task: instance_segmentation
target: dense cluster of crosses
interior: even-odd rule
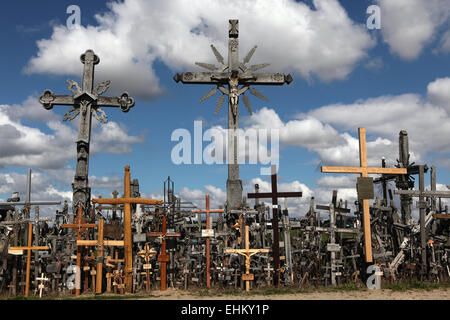
[[[429,166],[409,164],[408,134],[401,130],[399,141],[399,160],[395,168],[388,168],[383,158],[380,167],[368,167],[365,128],[359,128],[359,167],[322,167],[322,173],[360,174],[356,184],[358,199],[352,208],[334,192],[330,204],[316,205],[313,197],[309,199],[310,207],[302,218],[291,218],[286,204],[282,210],[278,199],[302,198],[302,192],[277,191],[277,167],[272,166],[271,192],[260,192],[257,184],[254,193],[243,194],[237,161],[237,135],[239,96],[243,98],[248,111],[252,112],[246,92],[267,99],[250,85],[283,85],[292,81],[292,76],[279,73],[254,73],[269,64],[247,66],[256,48],[252,49],[241,62],[238,55],[238,20],[230,20],[228,64],[213,45],[212,50],[220,65],[196,63],[212,72],[185,72],[174,77],[176,82],[215,85],[200,101],[210,97],[218,91],[222,93],[217,104],[216,114],[228,95],[229,153],[230,157],[227,184],[227,202],[217,209],[211,209],[209,194],[205,200],[205,209],[200,209],[189,202],[183,202],[175,195],[174,182],[169,178],[164,183],[164,199],[145,199],[140,196],[138,179],[131,180],[130,166],[125,167],[123,195],[114,190],[110,199],[92,198],[88,181],[89,151],[92,115],[101,122],[106,122],[106,114],[100,107],[119,107],[126,113],[134,106],[134,100],[126,93],[116,97],[101,96],[109,87],[109,81],[102,82],[94,88],[94,67],[100,60],[91,49],[80,56],[84,69],[81,88],[75,81],[67,81],[73,95],[57,95],[47,89],[38,99],[47,110],[58,104],[72,106],[63,120],[71,120],[79,115],[79,134],[77,142],[77,163],[73,186],[72,214],[66,202],[61,210],[57,210],[54,218],[39,218],[39,206],[62,204],[54,201],[31,201],[31,170],[28,171],[26,200],[21,202],[18,194],[0,204],[0,292],[12,295],[104,294],[120,294],[174,288],[241,288],[248,291],[254,288],[273,286],[337,285],[348,282],[365,282],[367,266],[376,264],[385,280],[394,281],[408,277],[416,277],[422,280],[443,281],[450,277],[449,215],[447,206],[442,206],[450,191],[436,191],[436,170],[432,165],[430,190],[425,190],[424,181]],[[412,219],[413,197],[418,197],[419,221]],[[382,188],[382,197],[375,197],[374,184]],[[414,191],[414,175],[419,175],[419,189]],[[260,203],[260,199],[271,199],[271,204]],[[399,195],[400,207],[394,200],[394,195]],[[35,215],[31,218],[31,207],[35,207]],[[254,206],[247,202],[255,198]]]

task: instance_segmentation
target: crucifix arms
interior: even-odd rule
[[[100,95],[107,91],[110,84],[110,80],[101,82],[94,88],[93,84],[94,80],[94,66],[100,62],[99,58],[92,50],[88,50],[80,57],[81,61],[84,65],[83,79],[81,87],[75,80],[67,80],[67,87],[74,95],[58,95],[47,89],[38,99],[45,109],[50,110],[56,105],[68,105],[74,107],[67,111],[63,121],[72,120],[81,112],[86,114],[88,105],[93,109],[94,116],[101,122],[107,123],[106,114],[99,106],[112,107],[120,107],[123,112],[128,112],[135,104],[134,99],[130,97],[127,92],[123,93],[120,97],[104,97]]]

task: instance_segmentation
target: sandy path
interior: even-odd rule
[[[217,295],[206,296],[194,295],[181,291],[170,289],[162,293],[157,291],[152,292],[153,297],[141,298],[145,300],[233,300],[450,300],[450,290],[442,289],[428,290],[419,290],[399,291],[385,290],[371,291],[367,290],[357,291],[327,292],[315,292],[288,294],[258,295]]]

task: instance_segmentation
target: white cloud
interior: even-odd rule
[[[429,84],[427,88],[427,92],[428,96],[433,103],[439,106],[445,107],[448,113],[450,114],[450,77],[438,79]]]
[[[337,0],[313,0],[313,9],[303,3],[290,0],[261,0],[253,3],[238,0],[222,1],[209,1],[193,0],[188,2],[181,0],[163,1],[127,0],[123,2],[109,2],[107,12],[95,15],[96,25],[83,26],[77,30],[70,31],[63,26],[55,26],[51,37],[37,42],[39,52],[29,62],[25,69],[26,73],[44,73],[79,76],[83,70],[78,56],[90,47],[101,57],[101,63],[96,69],[98,79],[112,79],[111,93],[116,94],[128,89],[132,95],[144,99],[152,99],[163,91],[153,65],[157,59],[163,62],[170,68],[178,71],[194,68],[194,60],[212,62],[213,56],[208,46],[213,42],[224,55],[227,51],[228,18],[238,18],[240,22],[241,57],[255,44],[259,45],[253,63],[270,62],[273,69],[299,73],[306,78],[316,76],[325,81],[344,79],[367,54],[367,50],[373,47],[374,43],[364,26],[355,24]]]
[[[398,55],[403,59],[408,60],[416,59],[423,51],[425,47],[434,41],[441,27],[449,22],[450,14],[450,7],[447,0],[381,0],[376,0],[381,7],[382,33],[384,41],[389,45],[392,52]]]
[[[76,158],[76,148],[77,130],[73,123],[65,123],[55,114],[51,111],[47,111],[40,105],[34,103],[34,97],[29,97],[23,104],[10,106],[6,105],[0,105],[0,146],[0,166],[22,166],[45,169],[62,169],[70,161]],[[91,153],[96,154],[100,153],[121,154],[131,153],[133,145],[145,142],[145,133],[143,132],[138,136],[129,135],[126,127],[115,122],[100,125],[93,120]],[[46,121],[45,125],[50,133],[46,133],[32,125],[24,125],[25,120],[36,121]],[[41,113],[41,109],[50,114]],[[78,119],[74,120],[78,124]]]

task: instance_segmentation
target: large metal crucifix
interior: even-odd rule
[[[76,171],[73,186],[73,204],[72,204],[74,215],[79,205],[83,207],[85,213],[89,212],[91,192],[88,184],[89,152],[90,142],[92,113],[99,122],[107,123],[107,118],[106,114],[99,106],[112,107],[120,107],[123,112],[128,112],[134,105],[134,100],[125,92],[119,97],[115,97],[99,96],[108,90],[110,84],[110,80],[99,83],[94,89],[94,66],[100,62],[99,57],[91,50],[87,50],[81,57],[81,61],[84,65],[82,87],[75,81],[71,80],[67,80],[68,88],[74,95],[57,95],[48,89],[39,97],[39,101],[45,109],[50,110],[56,105],[74,106],[65,113],[64,121],[75,119],[80,114],[77,144],[77,160]]]
[[[218,90],[222,93],[218,100],[216,107],[215,114],[218,113],[224,101],[226,94],[228,97],[228,159],[227,200],[227,210],[233,210],[237,209],[241,206],[242,200],[242,182],[239,178],[238,149],[238,138],[239,116],[238,108],[239,102],[239,97],[242,95],[245,104],[250,114],[252,113],[248,97],[244,95],[247,90],[252,94],[268,102],[267,98],[254,88],[250,88],[250,85],[280,85],[291,83],[293,79],[290,74],[286,75],[281,73],[255,73],[253,72],[268,66],[268,63],[247,66],[257,47],[253,47],[245,57],[242,62],[239,59],[239,44],[238,40],[239,28],[238,20],[229,20],[228,62],[226,65],[223,57],[213,45],[211,45],[212,50],[220,66],[204,63],[195,63],[200,66],[213,72],[186,72],[173,76],[176,82],[180,81],[185,84],[204,84],[215,85],[218,87],[212,89],[201,98],[200,102],[216,94]],[[228,85],[228,89],[223,86]]]

